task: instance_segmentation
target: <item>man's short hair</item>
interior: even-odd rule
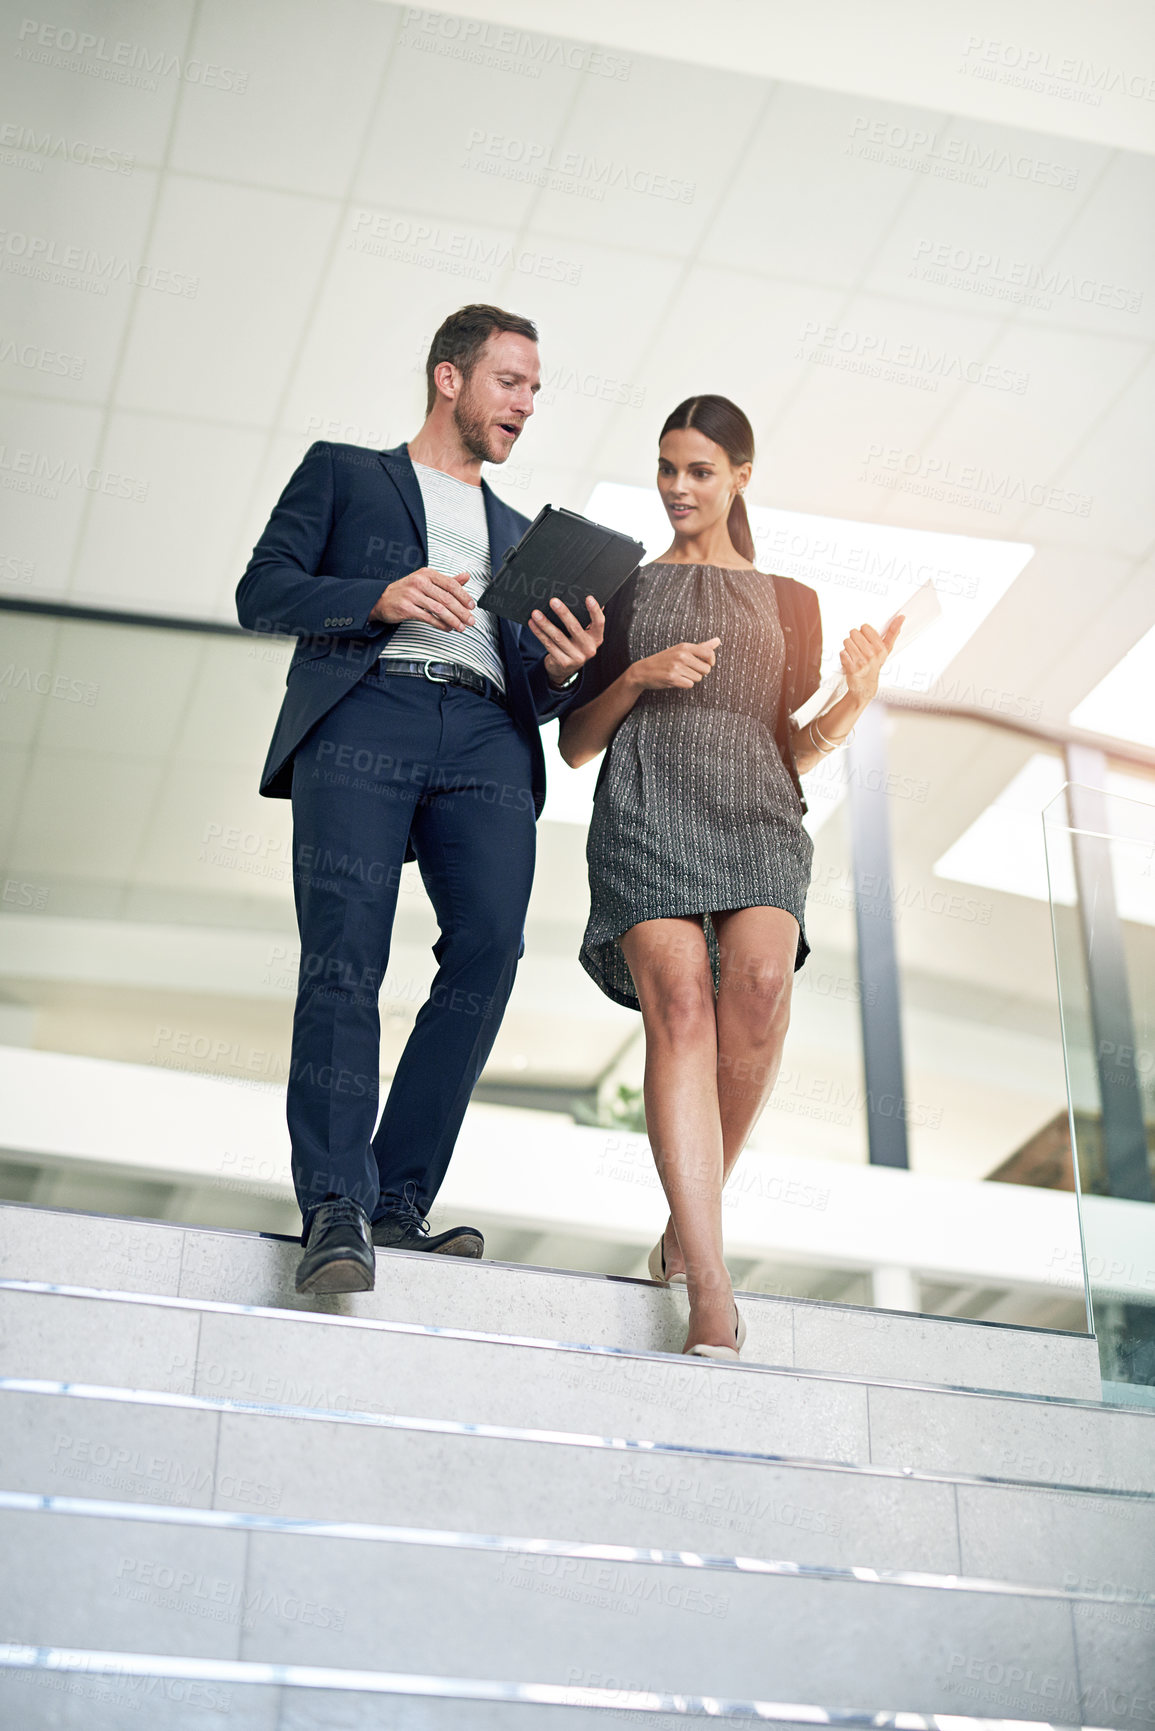
[[[434,373],[436,366],[449,360],[467,379],[489,337],[496,331],[514,333],[538,342],[538,331],[532,321],[489,304],[469,304],[447,317],[433,338],[426,362],[427,392],[426,415],[432,410],[437,394]]]

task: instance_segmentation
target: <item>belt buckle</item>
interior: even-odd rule
[[[443,678],[433,674],[428,670],[435,664],[433,659],[427,659],[422,666],[422,670],[425,678],[433,683],[440,683],[447,684],[452,683],[452,676]]]

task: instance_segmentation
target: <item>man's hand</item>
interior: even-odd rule
[[[585,600],[590,616],[590,625],[583,627],[568,607],[554,597],[550,604],[566,627],[564,631],[538,609],[534,610],[528,622],[530,629],[547,650],[544,665],[551,684],[557,687],[565,684],[569,677],[595,655],[603,640],[605,620],[603,611],[594,597],[588,594]]]
[[[387,585],[369,617],[383,623],[396,624],[406,620],[418,620],[447,632],[465,630],[474,618],[474,601],[463,589],[469,580],[469,573],[449,575],[425,566]]]
[[[663,651],[632,663],[629,672],[631,680],[643,690],[688,689],[700,682],[715,665],[715,652],[722,640],[717,637],[698,643],[679,643]]]

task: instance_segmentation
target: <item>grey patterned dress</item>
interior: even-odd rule
[[[633,980],[617,939],[639,921],[678,916],[702,918],[717,988],[718,950],[710,913],[752,906],[782,907],[800,923],[796,969],[810,952],[803,926],[813,844],[801,821],[803,805],[775,738],[787,657],[773,579],[757,571],[657,562],[645,567],[607,609],[606,639],[583,687],[583,702],[597,695],[630,663],[676,644],[721,637],[715,667],[694,688],[644,691],[611,740],[600,772],[587,844],[591,909],[579,959],[606,995],[629,1008],[639,1008]]]

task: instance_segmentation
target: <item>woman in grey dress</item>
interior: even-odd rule
[[[575,768],[605,749],[588,840],[591,910],[580,960],[607,996],[642,1013],[646,1039],[645,1098],[647,1129],[671,1215],[649,1262],[653,1279],[687,1284],[691,1312],[684,1352],[715,1358],[736,1358],[745,1334],[722,1255],[721,1190],[775,1082],[788,1020],[792,975],[808,954],[803,915],[812,859],[799,775],[842,742],[874,693],[901,620],[884,639],[867,624],[849,635],[841,655],[847,694],[801,731],[789,719],[818,686],[821,643],[817,596],[803,585],[759,572],[742,494],[752,473],[753,434],[746,416],[723,396],[699,396],[680,404],[661,429],[657,482],[674,537],[663,556],[638,571],[606,606],[604,646],[585,672],[580,702],[566,715],[559,738],[564,759]]]

